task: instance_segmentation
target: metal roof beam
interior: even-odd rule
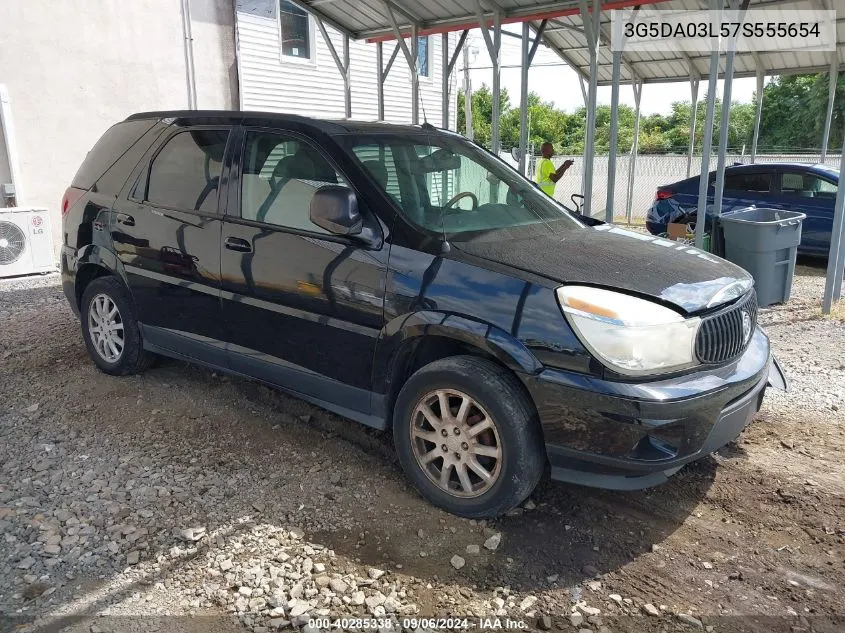
[[[384,0],[384,3],[387,5],[397,13],[403,16],[409,23],[410,26],[415,24],[419,26],[421,22],[421,18],[417,15],[414,14],[395,0]]]
[[[502,24],[510,24],[525,21],[536,21],[566,16],[577,16],[579,12],[577,2],[573,0],[562,0],[541,5],[528,5],[507,8],[500,7]],[[441,33],[445,30],[462,30],[466,28],[474,28],[477,22],[477,16],[472,12],[463,15],[418,22],[421,34],[434,34]],[[386,25],[364,30],[358,33],[358,38],[371,40],[386,39],[392,39],[393,35],[390,26]],[[643,4],[659,4],[670,0],[610,0],[602,10],[629,8]],[[488,22],[492,21],[493,10],[484,12],[485,17]]]
[[[623,50],[621,54],[621,59],[622,63],[630,73],[633,79],[640,81],[642,81],[639,73],[633,68],[631,60],[626,55]],[[599,35],[600,43],[610,49],[611,47],[611,41],[610,36],[607,31],[606,25],[600,25],[599,30]]]
[[[546,40],[544,40],[547,46],[565,62],[571,69],[575,71],[580,78],[586,80],[588,79],[588,74],[582,69],[578,63],[574,60],[564,51],[555,47]]]
[[[541,23],[537,29],[536,34],[527,54],[528,67],[532,63],[540,42],[542,38],[547,25],[548,20],[542,20]],[[530,30],[530,24],[529,27]]]

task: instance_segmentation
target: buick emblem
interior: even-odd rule
[[[747,344],[751,338],[752,330],[751,316],[747,310],[743,310],[741,314],[742,320],[743,344]]]

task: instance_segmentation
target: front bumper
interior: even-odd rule
[[[619,383],[547,368],[536,376],[524,377],[524,381],[537,407],[544,432],[552,479],[602,488],[633,490],[661,484],[686,464],[714,452],[737,437],[760,407],[767,384],[785,388],[785,379],[771,353],[767,337],[758,328],[744,355],[730,365],[648,383]]]

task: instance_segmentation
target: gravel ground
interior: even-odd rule
[[[120,379],[100,374],[86,356],[78,324],[65,301],[55,275],[0,281],[0,631],[229,631],[316,630],[307,623],[313,617],[508,616],[525,630],[586,631],[845,631],[845,328],[843,322],[819,316],[825,269],[799,265],[790,304],[762,311],[761,319],[792,385],[788,395],[770,391],[756,420],[733,445],[681,471],[672,481],[655,489],[624,494],[549,483],[512,515],[491,523],[461,520],[425,504],[404,482],[387,437],[255,384],[164,358],[144,375]]]

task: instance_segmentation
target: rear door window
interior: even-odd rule
[[[781,173],[781,192],[783,195],[808,198],[835,200],[837,192],[837,186],[831,182],[809,173],[787,172]]]
[[[218,192],[223,158],[229,134],[229,129],[198,129],[178,133],[169,138],[154,158],[150,167],[145,200],[151,204],[173,209],[214,213],[218,212]]]

